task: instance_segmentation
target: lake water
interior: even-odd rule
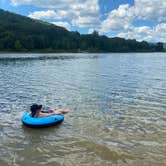
[[[119,166],[154,166],[166,164],[166,54],[162,53],[128,53],[124,54],[1,54],[0,57],[0,166],[56,166]],[[27,111],[32,103],[37,103],[42,104],[46,107],[68,108],[72,110],[70,113],[66,114],[64,122],[58,126],[44,129],[33,129],[23,126],[20,119],[24,112]]]

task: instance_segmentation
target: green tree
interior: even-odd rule
[[[134,39],[129,39],[127,40],[122,38],[116,37],[112,38],[105,36],[100,36],[96,30],[91,34],[81,34],[77,32],[71,32],[61,27],[45,22],[33,19],[23,16],[5,11],[0,9],[0,51],[19,51],[23,50],[34,51],[60,51],[58,52],[65,51],[75,51],[80,50],[78,51],[101,52],[137,52],[144,51],[148,52],[157,51],[164,51],[163,43],[153,43],[153,44],[143,41],[139,42]]]
[[[156,44],[156,51],[164,51],[164,48],[163,45],[164,47],[163,43],[159,42]]]
[[[16,51],[21,51],[23,47],[22,46],[19,40],[16,40],[14,44],[14,47]]]

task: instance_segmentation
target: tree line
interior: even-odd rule
[[[145,41],[139,42],[134,39],[128,39],[128,40],[118,37],[110,38],[106,36],[100,36],[96,30],[91,34],[81,34],[77,32],[71,32],[62,27],[56,26],[52,24],[38,20],[33,19],[6,11],[0,9],[0,51],[14,51],[27,52],[25,51],[33,52],[37,51],[44,52],[147,52],[164,51],[163,43],[149,43]]]

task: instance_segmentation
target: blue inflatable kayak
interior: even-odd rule
[[[46,117],[41,117],[37,118],[35,117],[31,117],[31,113],[30,112],[26,112],[22,117],[21,119],[24,125],[31,127],[38,128],[47,127],[59,124],[60,123],[64,120],[64,116],[59,114],[58,115],[54,115]]]

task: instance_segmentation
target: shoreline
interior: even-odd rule
[[[148,51],[143,52],[139,51],[141,52],[10,52],[12,51],[6,52],[1,52],[0,50],[0,55],[3,54],[113,54],[111,53],[116,54],[122,53],[120,54],[135,53],[166,53],[166,51],[158,52],[151,51],[147,52]]]

